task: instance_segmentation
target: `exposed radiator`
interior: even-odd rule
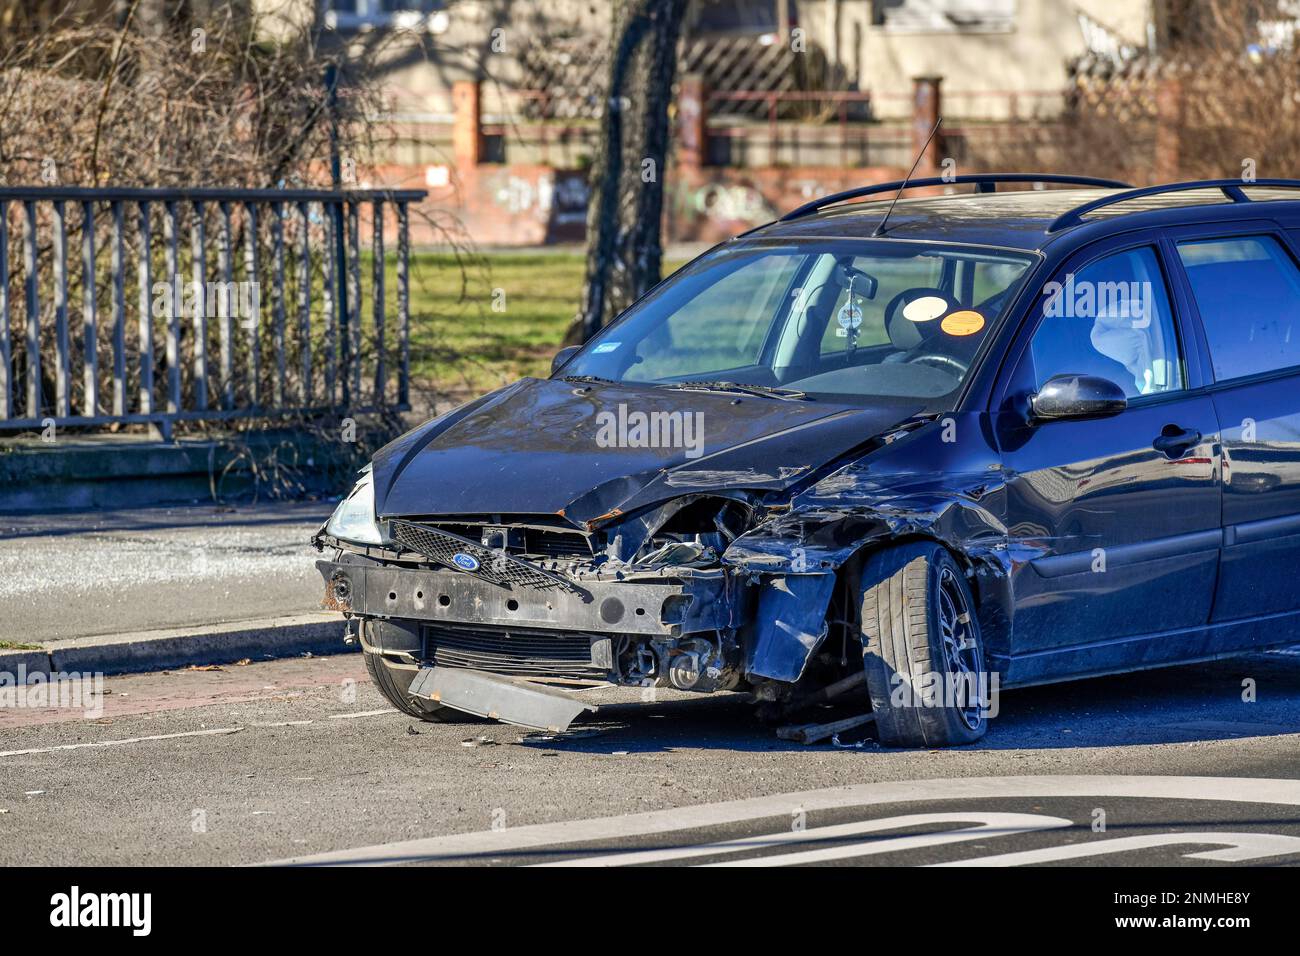
[[[525,628],[500,628],[461,624],[452,625],[432,624],[424,627],[426,659],[436,666],[467,668],[520,677],[540,677],[583,680],[604,679],[607,675],[605,668],[593,664],[591,646],[596,636],[588,634]]]

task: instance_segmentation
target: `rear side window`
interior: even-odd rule
[[[1209,346],[1216,380],[1222,381],[1300,365],[1300,272],[1279,241],[1266,235],[1179,243],[1178,249],[1202,319]]]

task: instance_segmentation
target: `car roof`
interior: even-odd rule
[[[1088,203],[1120,195],[1131,190],[1098,188],[1028,189],[990,193],[969,193],[899,199],[889,217],[884,238],[975,244],[1036,251],[1083,227],[1053,228],[1059,218]],[[776,221],[746,234],[747,239],[805,239],[870,238],[890,207],[889,199],[833,205],[808,214]],[[1137,213],[1217,206],[1215,218],[1246,218],[1261,215],[1256,202],[1234,203],[1219,188],[1208,187],[1137,196],[1089,212],[1082,225]],[[1296,190],[1245,186],[1252,200],[1285,206],[1290,211],[1300,211]],[[1135,225],[1154,224],[1146,217]]]

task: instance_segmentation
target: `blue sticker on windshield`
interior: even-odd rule
[[[621,342],[605,342],[597,345],[592,349],[592,354],[602,354],[615,351],[621,346]]]

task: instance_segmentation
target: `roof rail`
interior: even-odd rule
[[[1052,222],[1047,231],[1052,232],[1081,224],[1083,216],[1110,205],[1148,196],[1201,189],[1219,188],[1228,200],[1234,203],[1249,202],[1253,201],[1244,193],[1243,188],[1265,186],[1300,189],[1300,180],[1276,179],[1263,179],[1246,182],[1240,179],[1217,179],[1164,184],[1130,189],[1122,193],[1099,198],[1083,204],[1065,213]]]
[[[977,184],[976,193],[995,193],[998,183],[1040,183],[1063,184],[1125,189],[1133,189],[1130,183],[1091,177],[1049,174],[994,173],[961,175],[947,178],[941,177],[893,181],[835,193],[804,204],[781,217],[778,221],[787,222],[813,213],[827,206],[853,199],[881,193],[900,191],[905,185],[907,189],[969,183]]]

